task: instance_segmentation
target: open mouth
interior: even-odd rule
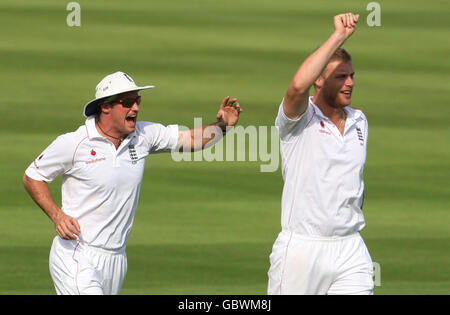
[[[341,91],[340,93],[345,95],[347,97],[351,97],[352,91],[350,90],[343,90],[345,91]]]
[[[126,117],[126,121],[133,126],[136,124],[137,115],[135,114],[131,114]]]

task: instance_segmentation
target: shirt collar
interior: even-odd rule
[[[85,124],[87,132],[88,137],[90,140],[95,139],[102,139],[104,138],[98,131],[96,127],[96,117],[95,115],[91,115],[86,119]],[[124,140],[129,139],[130,139],[136,136],[136,130],[135,130],[127,136]]]
[[[91,116],[90,116],[86,119],[85,124],[87,132],[89,139],[102,138],[104,137],[98,132],[98,131],[96,127],[96,117],[97,116],[93,115]]]

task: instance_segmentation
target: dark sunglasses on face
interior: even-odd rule
[[[130,108],[136,103],[138,105],[140,105],[141,100],[141,96],[137,96],[136,98],[129,98],[121,99],[117,99],[111,102],[112,103],[118,103],[122,105],[123,107]]]

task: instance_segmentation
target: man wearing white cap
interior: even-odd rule
[[[137,86],[132,78],[123,72],[117,72],[105,77],[96,87],[96,98],[87,104],[84,109],[84,114],[87,118],[84,125],[80,126],[76,131],[59,136],[38,157],[27,169],[23,177],[24,186],[34,201],[38,204],[54,223],[58,235],[54,238],[49,259],[50,271],[57,294],[119,294],[127,269],[127,261],[125,251],[127,241],[135,216],[146,157],[154,152],[169,152],[173,150],[190,151],[199,150],[214,143],[221,138],[227,126],[234,126],[237,122],[241,109],[236,99],[225,98],[219,108],[216,123],[203,126],[201,132],[192,130],[179,131],[177,125],[164,126],[158,123],[146,122],[137,122],[141,99],[138,92],[155,86]],[[58,175],[62,175],[62,208],[55,203],[49,191],[48,183],[53,181]],[[194,134],[207,135],[194,140]]]

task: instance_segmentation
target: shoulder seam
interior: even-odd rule
[[[84,140],[88,138],[87,134],[76,146],[73,154],[72,163],[72,167],[74,166],[74,162],[76,153],[80,145]]]
[[[305,128],[308,127],[308,126],[316,114],[315,108],[313,107],[312,106],[313,111],[312,115],[310,119],[305,126]]]

